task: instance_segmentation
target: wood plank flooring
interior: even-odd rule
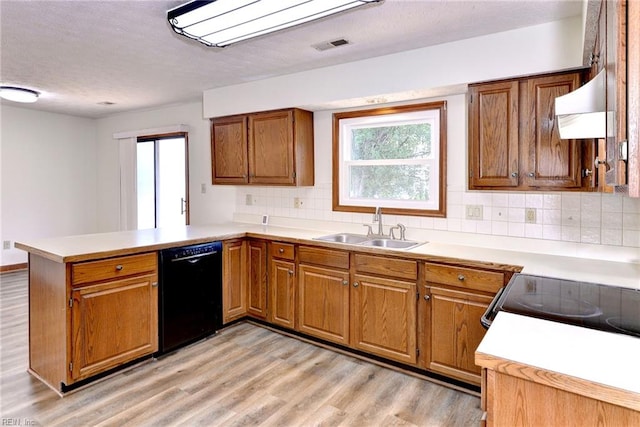
[[[359,426],[415,425],[420,426],[477,426],[482,414],[477,397],[300,341],[249,323],[240,323],[224,330],[213,337],[156,360],[150,360],[61,398],[46,386],[27,373],[28,351],[27,272],[13,272],[0,275],[0,424],[55,426],[239,426],[251,425],[272,426]]]

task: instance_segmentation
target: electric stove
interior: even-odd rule
[[[600,284],[524,274],[515,274],[509,282],[496,296],[481,319],[482,325],[488,328],[498,312],[502,311],[610,332],[640,337],[640,290]]]

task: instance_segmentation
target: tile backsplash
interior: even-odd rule
[[[553,192],[546,193],[530,192],[471,192],[450,185],[447,195],[447,218],[435,218],[408,216],[384,215],[385,224],[392,225],[400,222],[412,228],[547,240],[631,247],[640,247],[640,199],[633,199],[620,194]],[[332,183],[321,183],[311,187],[237,187],[236,200],[236,212],[247,214],[266,214],[278,217],[352,223],[371,223],[372,215],[332,211]],[[467,219],[467,209],[470,205],[481,206],[482,219]]]

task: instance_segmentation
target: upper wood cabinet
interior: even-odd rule
[[[594,184],[593,171],[583,171],[583,157],[591,156],[593,142],[578,140],[560,140],[554,106],[555,98],[566,94],[578,88],[583,80],[583,70],[523,78],[475,84],[469,86],[469,189],[510,190],[589,190]]]
[[[469,162],[469,189],[480,187],[518,187],[519,157],[519,101],[519,85],[517,81],[507,81],[473,86],[469,88],[470,95],[469,100],[469,147],[470,151]]]
[[[640,5],[637,1],[603,0],[600,5],[596,42],[593,51],[598,61],[594,67],[596,71],[606,68],[606,80],[607,136],[603,152],[599,152],[601,174],[604,174],[608,190],[625,193],[632,197],[640,197]]]
[[[298,109],[279,110],[216,118],[211,119],[212,184],[238,184],[312,186],[314,182],[313,112]]]

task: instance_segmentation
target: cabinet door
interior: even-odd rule
[[[247,314],[247,298],[246,294],[247,284],[247,258],[246,254],[247,243],[243,240],[236,240],[238,241],[224,242],[223,247],[223,323],[227,323],[243,316]]]
[[[293,119],[293,111],[275,111],[266,113],[258,113],[249,115],[249,132],[248,149],[250,177],[249,182],[255,184],[287,184],[291,185],[295,183]]]
[[[255,241],[251,240],[249,243],[249,272],[248,276],[249,282],[247,309],[248,314],[265,320],[267,316],[267,244],[263,241]]]
[[[140,357],[154,353],[158,350],[158,308],[157,276],[153,274],[80,287],[72,289],[71,328],[71,353],[70,368],[72,380],[76,381],[107,370]]]
[[[560,140],[555,112],[555,98],[566,94],[578,88],[581,80],[579,73],[567,74],[528,79],[526,95],[522,94],[523,98],[523,107],[528,105],[529,111],[523,117],[523,126],[521,138],[522,161],[521,166],[522,181],[523,185],[531,187],[559,188],[576,188],[581,186],[581,177],[580,140]]]
[[[486,187],[518,187],[519,157],[519,86],[517,81],[508,81],[474,86],[469,88],[469,113],[470,117],[469,140],[470,151],[469,164],[469,188]]]
[[[212,180],[213,184],[243,184],[248,182],[247,137],[247,116],[234,116],[216,119],[212,119],[211,124],[211,138],[212,144],[211,148],[212,160]]]
[[[270,276],[269,285],[271,289],[270,310],[271,322],[275,324],[293,329],[295,326],[295,266],[294,262],[277,259],[272,259],[270,266]]]
[[[416,364],[416,283],[355,274],[352,288],[352,330],[353,334],[352,347],[374,354],[405,363]]]
[[[475,365],[474,358],[475,351],[486,332],[479,321],[492,299],[488,296],[468,292],[456,291],[443,288],[431,287],[429,303],[430,307],[430,339],[428,343],[430,347],[427,352],[430,356],[426,367],[436,372],[474,384],[480,385],[480,378],[481,368]]]
[[[330,341],[345,345],[349,345],[349,271],[317,267],[301,264],[298,271],[299,279],[299,292],[298,296],[299,310],[299,331]]]

